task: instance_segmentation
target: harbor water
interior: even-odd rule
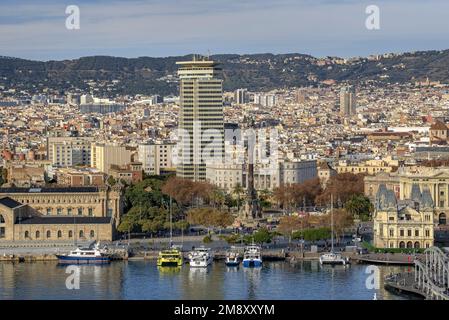
[[[407,271],[408,267],[379,266],[375,273],[365,265],[354,264],[350,266],[321,266],[318,261],[305,261],[293,264],[285,262],[265,262],[262,268],[226,267],[223,262],[215,262],[207,268],[191,268],[187,265],[177,268],[157,268],[155,261],[119,261],[106,265],[83,265],[76,269],[69,269],[54,262],[15,263],[7,262],[0,263],[0,299],[165,299],[243,299],[256,300],[260,299],[331,300],[372,300],[375,294],[378,299],[404,299],[383,289],[383,280],[388,274],[403,271]],[[79,271],[79,288],[69,289],[71,281],[69,277]],[[372,288],[377,280],[380,284],[380,289]]]

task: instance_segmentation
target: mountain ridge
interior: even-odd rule
[[[449,82],[449,49],[410,52],[395,54],[385,54],[377,56],[359,57],[347,59],[336,57],[317,58],[307,54],[296,53],[276,54],[269,53],[247,54],[221,54],[211,55],[210,58],[222,64],[225,90],[233,90],[241,87],[259,91],[276,89],[286,87],[313,86],[322,85],[324,80],[333,80],[337,82],[359,83],[365,81],[375,81],[381,83],[405,83],[428,78],[433,81]],[[176,61],[190,59],[192,54],[180,56],[158,57],[142,57],[130,58],[110,56],[89,56],[73,59],[40,61],[11,57],[0,56],[0,86],[6,88],[14,88],[36,93],[46,88],[63,91],[79,90],[89,92],[89,81],[103,82],[110,84],[98,88],[96,93],[100,95],[139,94],[177,94]],[[116,80],[112,86],[112,80]]]

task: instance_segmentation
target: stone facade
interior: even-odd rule
[[[0,241],[87,241],[109,241],[113,240],[115,230],[112,217],[80,217],[76,216],[70,217],[55,217],[45,216],[41,214],[28,205],[16,201],[7,196],[0,199]]]
[[[68,188],[64,187],[40,188],[0,188],[0,197],[9,197],[20,203],[25,204],[41,214],[47,216],[64,216],[93,217],[112,217],[114,225],[118,226],[124,207],[122,189],[121,184],[112,187],[107,186],[101,187],[72,187]]]
[[[414,183],[411,198],[407,200],[398,201],[393,190],[389,189],[383,184],[379,187],[375,200],[376,206],[373,218],[374,224],[374,246],[378,248],[428,248],[433,246],[434,242],[434,207],[430,192],[427,188],[421,191],[418,185]]]
[[[366,176],[364,179],[364,194],[373,201],[380,185],[384,185],[393,191],[398,200],[403,200],[410,199],[412,191],[413,185],[418,185],[421,191],[428,188],[434,204],[434,220],[440,227],[447,226],[447,216],[449,213],[449,168],[445,167],[436,168],[424,167],[401,167],[397,172],[389,173],[380,173],[374,176]]]

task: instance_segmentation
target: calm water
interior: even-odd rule
[[[227,268],[223,262],[216,262],[207,269],[191,269],[186,265],[179,269],[174,268],[162,270],[157,268],[155,261],[130,261],[126,262],[116,262],[103,266],[80,266],[80,290],[68,290],[65,285],[66,279],[69,275],[66,271],[66,266],[60,266],[55,262],[17,263],[0,263],[0,299],[358,299],[372,300],[376,291],[378,299],[401,299],[383,289],[383,278],[391,272],[400,271],[398,267],[380,267],[381,290],[366,289],[365,282],[369,275],[365,273],[367,265],[353,265],[349,267],[338,266],[334,267],[327,266],[321,267],[317,261],[290,264],[285,262],[266,262],[263,267],[258,269],[236,268]]]

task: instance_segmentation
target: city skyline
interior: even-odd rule
[[[352,57],[391,52],[405,52],[432,49],[436,50],[447,49],[444,45],[449,39],[448,23],[444,16],[445,8],[449,10],[449,3],[439,0],[432,0],[433,6],[419,1],[378,1],[374,3],[367,1],[293,1],[289,0],[275,1],[270,0],[208,3],[198,0],[185,1],[174,7],[172,2],[150,1],[111,2],[99,1],[56,2],[52,0],[43,1],[38,5],[25,0],[16,2],[13,8],[9,0],[0,4],[0,16],[1,20],[0,37],[1,55],[37,60],[56,60],[95,55],[108,55],[128,57],[149,56],[159,57],[183,55],[196,51],[200,53],[223,54],[229,53],[244,54],[269,52],[278,53],[298,52],[319,57],[328,56]],[[67,5],[78,5],[80,9],[80,30],[69,30],[65,29],[65,21],[68,16],[65,12]],[[366,7],[374,4],[380,8],[380,30],[369,30],[364,26],[368,16],[365,12]],[[182,23],[183,33],[178,32]]]

